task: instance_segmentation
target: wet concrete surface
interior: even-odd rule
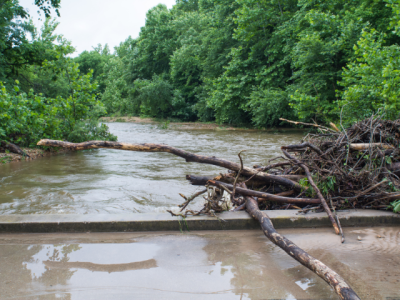
[[[337,299],[335,293],[323,280],[291,258],[279,248],[266,239],[260,230],[245,231],[212,231],[176,233],[163,232],[143,233],[37,234],[0,234],[0,299]],[[400,299],[400,227],[359,228],[345,228],[346,241],[343,245],[331,229],[283,229],[278,231],[342,275],[362,299]]]
[[[26,233],[76,232],[113,232],[156,231],[179,231],[183,229],[194,230],[239,230],[260,229],[259,223],[243,210],[238,212],[225,212],[218,214],[218,218],[211,216],[189,216],[185,218],[173,216],[169,213],[113,214],[79,215],[73,214],[53,215],[49,214],[35,215],[0,215],[0,232],[9,233],[15,232]],[[367,226],[400,226],[400,215],[389,211],[362,209],[353,209],[337,212],[342,227]],[[325,212],[301,214],[296,210],[268,210],[265,211],[277,229],[284,228],[300,228],[333,227]]]

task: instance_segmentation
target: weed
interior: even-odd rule
[[[160,129],[168,129],[170,122],[168,119],[167,121],[166,121],[159,126]]]

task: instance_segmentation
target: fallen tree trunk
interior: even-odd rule
[[[246,209],[249,214],[260,223],[262,229],[266,237],[276,245],[285,251],[289,255],[306,267],[315,273],[329,284],[335,291],[341,299],[350,300],[355,300],[360,299],[350,286],[349,286],[341,276],[321,262],[313,257],[276,231],[270,219],[266,213],[260,211],[256,200],[251,197],[246,197]]]
[[[362,143],[358,144],[350,144],[350,149],[353,150],[365,150],[378,147],[384,149],[389,150],[395,148],[391,145],[390,145],[382,143]]]
[[[202,176],[190,175],[186,175],[186,179],[190,181],[191,185],[199,186],[203,186],[206,185],[207,181],[210,180],[211,180],[218,176],[219,175],[211,176]]]
[[[193,185],[198,186],[202,186],[206,185],[207,181],[210,180],[214,180],[221,181],[225,183],[229,183],[233,184],[235,179],[236,178],[225,175],[204,176],[190,175],[186,175],[186,179]],[[265,186],[265,181],[264,181],[257,179],[251,178],[247,183],[248,186],[256,187],[260,187]],[[293,181],[297,182],[301,179],[307,177],[303,175],[276,175]],[[244,176],[240,176],[238,180],[241,181],[246,181],[246,178]]]
[[[1,141],[1,146],[9,150],[10,152],[18,154],[23,156],[30,157],[30,156],[23,151],[20,147],[12,143],[7,142],[3,141]]]
[[[160,144],[144,143],[146,144],[131,144],[118,142],[102,141],[91,141],[80,143],[73,143],[55,140],[43,139],[36,144],[40,146],[61,147],[76,150],[99,149],[97,148],[116,149],[143,152],[167,152],[183,158],[188,162],[194,162],[214,165],[235,171],[239,171],[241,168],[240,164],[211,156],[207,156],[199,155],[183,150],[166,145]],[[267,174],[248,167],[243,167],[242,174],[248,176],[254,176],[255,179],[263,180],[267,183],[275,184],[279,184],[298,191],[302,191],[302,186],[295,182],[289,179],[276,175]]]
[[[274,201],[284,203],[307,204],[321,204],[321,200],[317,199],[291,198],[289,197],[280,196],[272,194],[255,191],[248,189],[237,187],[236,186],[235,192],[242,195],[247,196],[251,196],[261,198],[258,200],[263,201]],[[233,185],[227,184],[222,182],[211,180],[207,182],[210,186],[211,185],[219,187],[223,189],[222,185],[230,190],[233,190]]]

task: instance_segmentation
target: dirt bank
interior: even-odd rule
[[[35,148],[22,148],[22,149],[29,157],[9,152],[9,153],[3,151],[5,150],[0,150],[0,164],[10,163],[11,162],[15,161],[32,160],[41,157],[60,154],[63,153],[71,152],[72,150],[60,148],[46,150]]]
[[[205,129],[218,130],[257,130],[255,129],[250,129],[236,128],[231,126],[221,125],[214,123],[189,122],[178,122],[158,121],[151,118],[131,117],[102,117],[99,121],[108,122],[127,122],[147,124],[156,124],[162,127],[173,129],[187,129],[194,130],[196,129],[201,130]]]

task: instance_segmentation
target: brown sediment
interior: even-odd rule
[[[22,148],[22,149],[29,157],[14,153],[9,152],[9,153],[4,152],[0,153],[0,164],[3,164],[18,161],[33,160],[42,157],[60,154],[74,151],[75,150],[67,149],[51,149],[45,150],[37,148]]]

